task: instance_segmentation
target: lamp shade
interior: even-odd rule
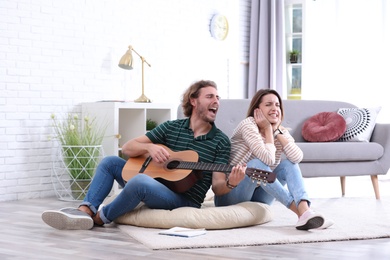
[[[132,50],[132,46],[129,46],[129,48],[126,52],[121,58],[118,65],[120,68],[128,70],[132,70],[133,68],[133,61]]]

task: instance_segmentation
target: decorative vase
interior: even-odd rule
[[[103,157],[103,149],[101,145],[96,145],[94,146],[60,146],[57,150],[56,157],[53,161],[52,182],[58,198],[62,200],[75,201],[83,200],[88,190],[91,181],[92,181],[96,168]]]

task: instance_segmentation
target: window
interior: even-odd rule
[[[302,60],[303,50],[302,46],[303,32],[303,11],[302,4],[297,1],[286,1],[285,12],[285,26],[286,36],[287,70],[287,99],[301,99],[302,77]]]

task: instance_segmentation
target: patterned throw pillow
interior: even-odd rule
[[[346,129],[346,122],[342,116],[335,112],[323,112],[316,114],[305,121],[302,128],[302,136],[306,141],[311,142],[330,142],[338,140],[344,133]]]
[[[369,142],[376,123],[376,119],[378,114],[382,107],[378,107],[376,108],[340,108],[337,113],[344,117],[346,122],[347,128],[345,132],[339,141],[360,142]]]

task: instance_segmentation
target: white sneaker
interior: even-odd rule
[[[333,225],[334,223],[334,221],[329,219],[326,219],[324,222],[324,224],[318,228],[316,229],[326,229]]]
[[[94,222],[90,216],[86,213],[81,211],[76,208],[64,208],[59,210],[47,210],[42,213],[42,219],[45,223],[54,228],[61,230],[86,230],[90,229],[94,226]]]
[[[321,227],[324,223],[325,222],[324,218],[321,214],[317,213],[310,209],[308,210],[302,214],[298,221],[296,225],[296,229],[300,230],[304,230],[315,229]]]

